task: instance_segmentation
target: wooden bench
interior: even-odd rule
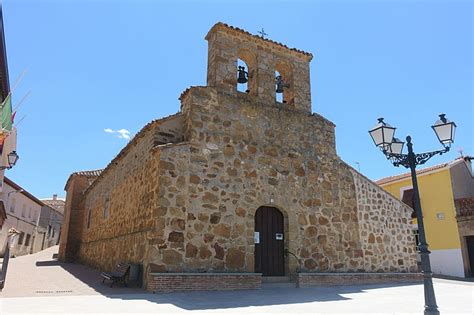
[[[122,283],[125,287],[127,286],[125,280],[128,275],[130,271],[130,264],[121,262],[123,263],[118,264],[112,272],[102,272],[101,275],[103,278],[102,284],[106,280],[110,280],[112,281],[110,285],[110,287],[112,287],[114,283]]]

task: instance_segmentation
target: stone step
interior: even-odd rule
[[[262,276],[262,283],[290,283],[291,281],[290,277],[288,276]]]

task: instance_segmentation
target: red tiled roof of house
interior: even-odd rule
[[[403,179],[408,178],[411,176],[411,172],[409,172],[401,174],[387,177],[374,181],[379,185],[381,185],[395,181]],[[448,166],[448,163],[443,163],[437,165],[417,170],[417,175],[444,168],[444,167]]]
[[[43,202],[16,183],[12,181],[12,180],[5,176],[4,179],[4,183],[8,185],[14,189],[15,190],[20,191],[21,189],[21,194],[22,194],[27,197],[31,200],[37,203],[38,205],[42,206],[46,205]]]
[[[65,202],[65,200],[61,199],[42,199],[41,201],[51,208],[62,214],[64,214]]]
[[[460,157],[450,162],[443,163],[429,167],[423,168],[416,171],[417,175],[418,175],[445,168],[445,167],[454,165],[455,164],[461,161],[463,161],[464,157]],[[385,177],[375,181],[378,185],[383,185],[392,182],[408,178],[411,176],[411,172],[407,172],[402,174],[391,176]]]

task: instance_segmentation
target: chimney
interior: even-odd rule
[[[57,200],[58,195],[57,194],[53,194],[53,200]]]

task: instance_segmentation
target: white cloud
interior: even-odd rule
[[[122,129],[115,131],[120,135],[118,136],[119,138],[128,139],[126,140],[130,139],[130,131],[129,131],[125,129]]]
[[[105,127],[104,132],[113,134],[117,134],[118,138],[125,139],[129,140],[131,138],[130,133],[131,132],[126,129],[124,129],[114,130],[110,128],[106,128]]]

